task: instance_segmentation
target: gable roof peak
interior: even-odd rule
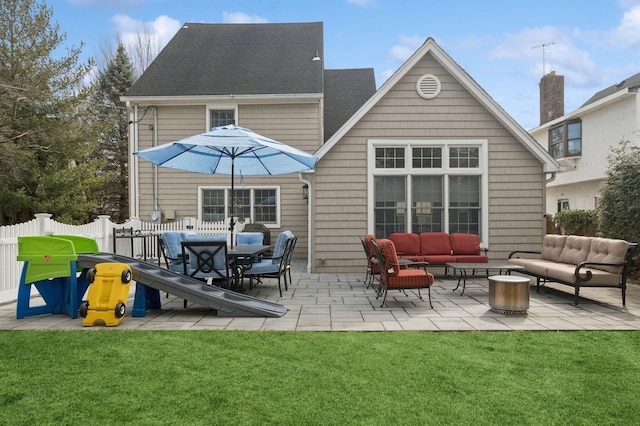
[[[561,167],[537,141],[528,133],[501,107],[493,99],[475,80],[444,51],[432,37],[428,37],[425,41],[405,62],[398,70],[391,75],[368,101],[322,146],[316,151],[316,155],[321,159],[359,121],[418,63],[429,52],[439,64],[445,69],[473,96],[528,150],[543,164],[545,172],[561,171]]]

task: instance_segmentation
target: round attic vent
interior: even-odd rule
[[[430,74],[426,74],[419,78],[416,84],[416,89],[418,94],[422,97],[426,99],[432,99],[438,96],[441,90],[441,83],[439,79],[434,75]]]

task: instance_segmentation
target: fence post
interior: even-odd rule
[[[103,244],[100,248],[102,252],[108,252],[112,251],[112,239],[113,237],[112,226],[110,226],[110,220],[109,222],[110,215],[98,215],[98,220],[100,223],[101,232],[103,236]]]
[[[43,235],[52,234],[50,223],[52,214],[44,213],[37,213],[35,215],[37,222],[38,235]]]

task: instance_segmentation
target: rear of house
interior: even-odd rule
[[[388,236],[392,232],[468,232],[480,235],[481,241],[490,248],[490,259],[505,259],[511,250],[537,248],[541,244],[545,227],[544,216],[545,182],[547,174],[559,170],[558,164],[473,81],[432,39],[428,40],[317,153],[320,157],[314,176],[312,203],[312,267],[315,272],[348,272],[362,269],[362,248],[359,238],[370,232],[379,238]]]
[[[372,69],[323,70],[322,23],[298,24],[186,24],[122,99],[127,101],[132,116],[131,152],[183,138],[232,122],[321,157],[314,173],[259,178],[237,174],[233,215],[268,225],[273,235],[287,228],[299,237],[293,257],[308,259],[308,267],[315,272],[361,272],[364,254],[358,238],[370,233],[382,238],[395,231],[406,232],[442,231],[476,233],[489,248],[491,259],[505,259],[510,251],[539,248],[544,232],[545,179],[560,167],[503,109],[430,38],[376,92]],[[212,221],[224,219],[229,209],[229,176],[203,175],[158,168],[134,157],[130,169],[131,215],[169,221],[189,216]]]

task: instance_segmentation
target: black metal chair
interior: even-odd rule
[[[255,263],[251,265],[250,269],[245,270],[243,276],[248,277],[251,279],[256,278],[259,283],[262,278],[277,278],[280,295],[282,298],[282,291],[281,282],[284,281],[285,286],[285,290],[288,290],[288,283],[286,278],[287,268],[287,259],[290,254],[292,246],[295,236],[289,231],[284,231],[278,236],[274,253],[272,257],[264,257],[259,263]]]
[[[291,269],[291,265],[292,255],[296,245],[297,241],[297,237],[295,236],[291,238],[290,245],[289,249],[287,254],[285,267],[289,279],[289,283],[291,286],[292,282]],[[287,277],[285,275],[285,284],[286,282]]]
[[[184,264],[184,274],[196,278],[206,281],[210,280],[212,284],[219,285],[230,289],[237,285],[238,281],[239,273],[238,269],[235,265],[230,263],[227,254],[227,246],[226,242],[218,241],[185,241],[181,243],[182,245],[182,256],[189,259]]]

